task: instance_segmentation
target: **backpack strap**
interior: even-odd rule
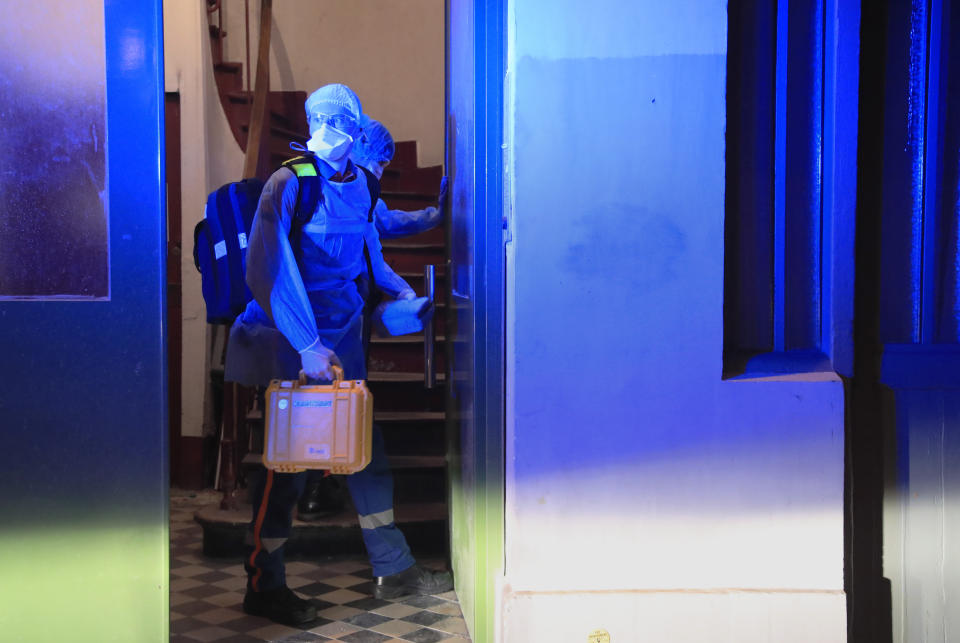
[[[369,283],[365,306],[365,314],[368,318],[380,301],[383,295],[375,287],[375,280],[369,248],[364,235],[364,255]],[[380,184],[379,179],[363,166],[355,165],[364,173],[370,197],[370,206],[368,212],[368,223],[373,223],[374,217],[373,213],[380,194]],[[364,342],[366,348],[369,341],[369,332],[366,332]],[[364,322],[368,327],[368,323]]]
[[[316,158],[312,153],[283,161],[282,166],[294,172],[298,179],[298,192],[289,237],[298,266],[302,259],[302,230],[304,225],[309,222],[318,205],[322,202],[322,182],[318,171]]]
[[[295,210],[295,218],[301,226],[310,220],[318,205],[322,202],[322,183],[316,163],[315,155],[310,154],[286,160],[282,163],[282,167],[286,167],[295,173],[298,179],[299,185]]]
[[[365,167],[356,165],[366,176],[366,181],[369,193],[370,193],[370,207],[368,213],[368,223],[373,223],[373,213],[377,202],[380,196],[380,182],[375,175]]]

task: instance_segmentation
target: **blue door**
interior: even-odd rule
[[[168,568],[164,290],[163,66],[160,0],[132,3],[38,0],[6,1],[0,35],[0,137],[3,141],[0,199],[0,353],[2,357],[0,499],[0,631],[4,640],[167,641]]]

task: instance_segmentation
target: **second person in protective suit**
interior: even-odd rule
[[[375,222],[380,238],[389,239],[419,234],[435,227],[441,222],[447,190],[447,180],[444,176],[441,181],[437,205],[418,210],[407,211],[388,208],[383,199],[378,199],[374,209]],[[395,147],[393,138],[389,131],[383,124],[364,115],[362,119],[362,134],[360,139],[354,146],[351,153],[351,160],[358,165],[366,168],[379,179],[394,157]]]
[[[345,84],[323,86],[308,97],[305,105],[311,135],[306,148],[316,155],[323,196],[311,218],[303,225],[295,248],[289,237],[298,193],[298,178],[289,168],[278,169],[265,184],[251,230],[247,259],[247,283],[254,298],[232,328],[225,377],[249,385],[262,385],[276,377],[291,379],[296,366],[317,381],[333,380],[332,364],[342,365],[346,379],[366,379],[366,361],[363,337],[365,290],[357,284],[366,272],[366,246],[376,286],[395,299],[413,296],[413,290],[383,262],[376,226],[368,222],[371,198],[366,182],[376,179],[350,161],[351,148],[361,133],[362,108],[359,99]],[[283,552],[292,524],[292,511],[304,488],[307,472],[290,474],[264,470],[251,486],[253,514],[248,533],[244,563],[248,579],[243,611],[288,624],[301,624],[316,619],[316,608],[286,587]],[[372,463],[347,479],[375,577],[374,596],[387,599],[409,593],[434,594],[453,589],[449,572],[433,572],[416,564],[404,537],[394,522],[392,481],[379,428],[374,426]]]

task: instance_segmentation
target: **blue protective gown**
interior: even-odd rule
[[[370,199],[365,175],[357,169],[355,179],[345,183],[332,182],[333,168],[319,161],[323,199],[302,232],[299,264],[288,239],[299,183],[294,173],[287,168],[278,169],[265,184],[252,226],[247,255],[246,279],[254,298],[232,327],[227,351],[226,380],[261,386],[273,378],[295,379],[300,368],[299,351],[318,340],[336,353],[343,365],[346,379],[366,379],[366,363],[363,338],[364,300],[356,281],[366,273],[363,242],[367,240],[376,286],[392,297],[411,287],[385,264],[374,224],[367,221]],[[304,486],[307,473],[287,474],[264,470],[252,480],[253,517],[250,524],[245,562],[249,588],[259,591],[284,585],[283,545],[289,536],[293,508]],[[372,462],[362,471],[346,477],[375,575],[384,576],[402,571],[415,563],[404,538],[394,522],[392,481],[379,428],[374,426]]]
[[[367,222],[369,197],[365,174],[358,170],[356,179],[345,184],[324,180],[322,190],[323,198],[310,221],[303,226],[301,240],[302,259],[299,266],[289,239],[289,234],[299,183],[292,170],[281,168],[265,183],[249,238],[246,273],[248,285],[254,297],[231,328],[224,378],[248,386],[266,386],[271,379],[295,379],[300,369],[300,351],[318,339],[332,351],[348,333],[362,333],[364,296],[358,289],[357,278],[366,279],[366,263],[363,252],[365,238],[377,288],[390,297],[399,298],[414,291],[385,261],[376,226]],[[331,176],[334,170],[321,161],[320,170],[324,178]]]
[[[417,211],[390,210],[382,199],[378,199],[374,212],[376,227],[380,238],[389,239],[414,235],[433,228],[441,222],[441,211],[436,207],[430,207]]]

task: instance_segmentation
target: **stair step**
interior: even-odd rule
[[[309,137],[301,132],[291,128],[285,116],[271,110],[271,119],[269,132],[271,152],[279,150],[285,151],[289,150],[288,141],[294,140],[304,144]],[[249,118],[247,112],[237,117],[239,124],[239,133],[245,144],[249,131]],[[249,107],[239,103],[234,103],[234,109],[249,111]]]
[[[392,198],[404,201],[421,200],[431,200],[435,206],[438,193],[427,190],[425,191],[409,189],[405,190],[395,190],[381,189],[381,197],[386,201]]]
[[[392,162],[385,170],[381,180],[382,190],[386,192],[416,192],[430,194],[435,196],[439,194],[440,184],[443,174],[443,166],[411,167],[394,166]]]
[[[439,302],[445,302],[447,295],[446,280],[445,275],[435,274],[434,284],[435,282],[435,300]],[[425,284],[423,274],[414,275],[404,276],[405,281],[412,287],[418,295],[425,295]]]
[[[423,271],[411,271],[397,271],[398,275],[409,281],[409,280],[418,278],[422,279],[424,274]],[[438,280],[446,278],[446,263],[441,263],[436,265],[435,266],[435,276]]]
[[[445,386],[441,384],[431,389],[424,388],[422,375],[418,379],[403,382],[389,381],[368,381],[368,388],[373,392],[375,413],[405,411],[413,412],[434,411],[443,411],[446,407]]]
[[[418,146],[416,141],[399,141],[395,143],[395,153],[390,165],[391,168],[418,168]]]
[[[213,66],[217,70],[228,71],[232,73],[241,73],[243,69],[243,64],[238,62],[228,62],[223,62],[217,63]]]
[[[374,420],[378,422],[426,422],[443,421],[446,417],[445,411],[381,411],[374,413]]]
[[[395,516],[398,524],[447,519],[446,502],[418,502],[404,503],[400,502],[395,505]],[[200,508],[194,515],[194,520],[202,524],[206,522],[246,527],[250,522],[251,511],[250,503],[240,503],[240,508],[233,510],[220,509],[219,503]],[[349,506],[339,514],[315,521],[305,522],[294,517],[293,528],[308,526],[359,526],[357,515],[353,507]]]
[[[273,109],[291,114],[299,114],[303,116],[303,122],[306,123],[306,118],[303,105],[306,99],[307,94],[303,91],[291,90],[271,90],[267,96],[267,104]],[[243,102],[252,103],[254,92],[250,91],[241,91],[237,92],[231,92],[230,98],[238,102]]]
[[[302,103],[306,100],[306,93],[301,91],[272,91],[268,93],[267,106],[270,111],[273,124],[295,132],[297,136],[307,137],[308,127]],[[243,123],[249,123],[249,112],[253,99],[253,92],[236,90],[225,93],[225,98],[238,109],[238,115]]]
[[[398,248],[385,249],[384,257],[388,265],[399,274],[408,273],[418,273],[422,274],[425,266],[430,265],[437,266],[446,262],[445,251],[442,247],[434,247],[420,249]],[[435,306],[440,307],[444,306],[446,302],[438,301]],[[438,327],[437,332],[443,332]]]
[[[243,84],[242,66],[240,63],[224,62],[219,62],[214,65],[214,73],[218,91],[222,95],[228,92],[242,90]],[[226,112],[226,105],[223,106]]]
[[[369,356],[369,368],[378,372],[416,372],[423,373],[425,367],[423,346],[409,343],[403,343],[371,345]],[[434,350],[435,369],[442,373],[446,368],[446,355],[442,347],[435,345]]]
[[[376,409],[374,415],[374,421],[393,422],[420,421],[433,421],[445,419],[445,412],[441,411],[425,410],[382,410]],[[264,416],[262,409],[252,409],[245,415],[247,422],[263,422]],[[254,461],[259,462],[260,454],[253,454],[258,458]],[[374,395],[375,405],[378,396]],[[423,380],[421,375],[418,381]]]
[[[372,371],[368,373],[367,382],[392,382],[396,383],[403,382],[422,382],[424,377],[423,372],[403,372],[381,371]],[[445,381],[445,373],[439,372],[436,374],[438,382]]]
[[[389,464],[392,469],[403,469],[424,468],[428,469],[441,468],[446,467],[446,458],[442,455],[388,455]],[[249,452],[243,458],[241,464],[246,465],[254,465],[262,463],[262,453],[256,452]]]
[[[274,156],[279,156],[281,161],[296,155],[295,151],[289,149],[288,145],[291,140],[305,143],[308,138],[306,117],[302,106],[306,96],[305,92],[297,91],[273,91],[268,94],[267,102],[268,112],[270,116],[267,146],[273,165]],[[226,79],[218,83],[221,101],[235,139],[242,150],[246,149],[252,106],[252,93],[243,91],[239,81],[230,87]]]
[[[305,522],[298,519],[295,513],[290,536],[284,547],[287,556],[325,556],[343,554],[363,555],[364,551],[357,515],[350,502],[340,514],[315,521]],[[218,503],[199,509],[193,519],[203,527],[203,555],[213,557],[238,558],[244,554],[244,541],[252,510],[249,501],[242,501],[232,510],[221,509]],[[442,553],[446,550],[448,513],[446,502],[435,501],[398,502],[395,507],[396,522],[403,531],[407,541],[418,553]]]
[[[289,148],[289,142],[294,141],[305,144],[309,137],[301,133],[281,125],[271,124],[269,132],[270,136],[269,141],[271,153],[282,153],[289,152],[297,156],[300,152],[293,150]],[[249,131],[249,123],[243,123],[239,126],[245,141]]]
[[[418,210],[430,207],[436,207],[437,203],[437,196],[432,194],[396,192],[389,193],[383,192],[381,197],[389,209],[406,210],[404,211]]]
[[[406,241],[412,243],[445,244],[447,234],[445,225],[441,219],[441,223],[430,229],[415,235],[402,237]],[[387,242],[393,240],[381,234],[381,242]],[[415,211],[418,209],[413,209],[403,208],[403,211]],[[418,277],[422,277],[422,274]]]
[[[424,338],[423,332],[414,334],[390,337],[381,337],[375,336],[371,337],[371,344],[413,344],[422,345]],[[434,338],[436,342],[441,343],[445,340],[445,336],[438,336]]]
[[[439,455],[388,455],[389,464],[392,469],[411,469],[415,468],[434,469],[446,467],[446,460],[445,456]]]
[[[382,245],[385,250],[419,251],[430,250],[442,250],[446,247],[444,243],[428,242],[429,243],[413,242],[404,239],[392,239],[382,241]]]

